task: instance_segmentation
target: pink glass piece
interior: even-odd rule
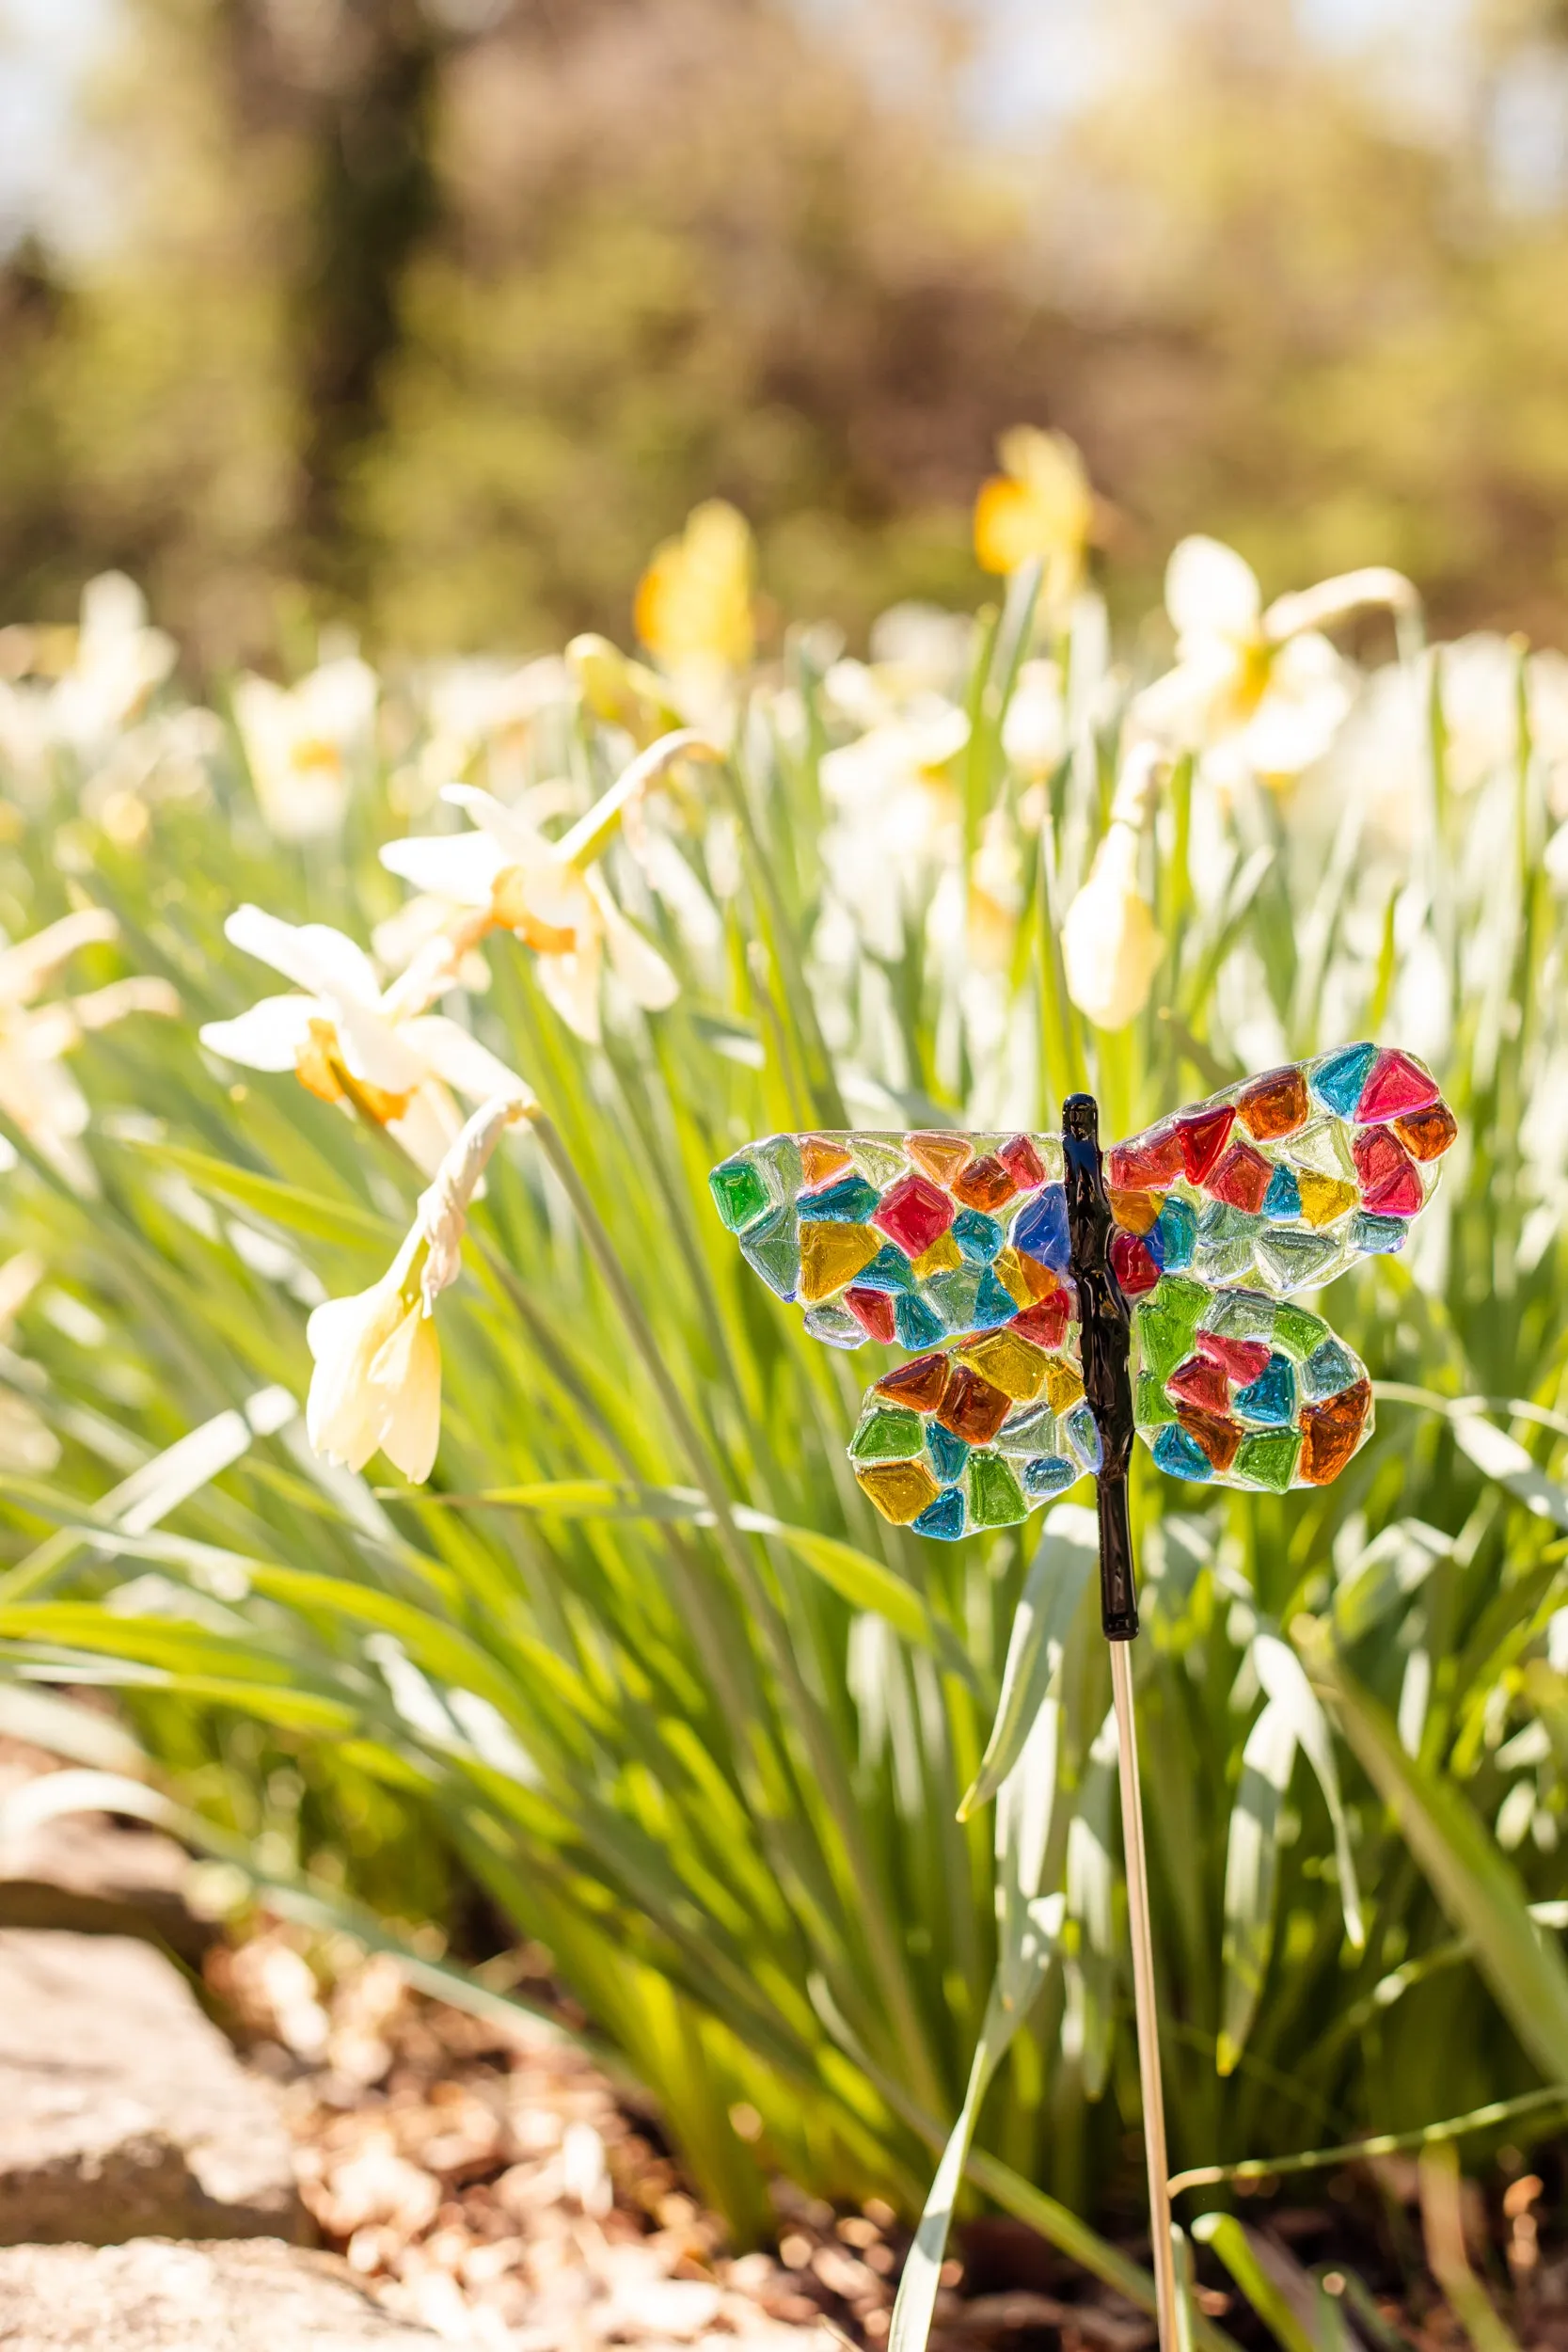
[[[921,1257],[934,1240],[951,1225],[956,1212],[952,1197],[923,1176],[913,1172],[886,1193],[870,1220],[911,1258]]]
[[[1002,1146],[997,1155],[1007,1168],[1018,1190],[1023,1192],[1035,1190],[1045,1182],[1047,1171],[1030,1137],[1020,1134]]]
[[[887,1344],[893,1343],[895,1338],[895,1299],[890,1293],[851,1286],[844,1295],[842,1302],[854,1316],[870,1338]]]
[[[1262,1342],[1233,1339],[1207,1331],[1196,1333],[1196,1344],[1200,1353],[1219,1365],[1228,1377],[1240,1385],[1247,1385],[1261,1375],[1270,1363],[1271,1348]]]
[[[1124,1296],[1132,1297],[1153,1289],[1159,1279],[1159,1269],[1143,1241],[1132,1233],[1119,1230],[1112,1235],[1109,1253],[1112,1266]]]
[[[1164,1384],[1167,1397],[1220,1414],[1227,1413],[1229,1406],[1229,1391],[1225,1369],[1206,1356],[1196,1355],[1182,1362],[1169,1376]]]
[[[1180,1119],[1175,1122],[1186,1177],[1196,1185],[1202,1185],[1219,1159],[1235,1117],[1234,1109],[1227,1104]]]
[[[1398,1217],[1413,1217],[1422,1208],[1424,1197],[1418,1173],[1414,1166],[1406,1160],[1402,1168],[1391,1173],[1364,1194],[1364,1205],[1369,1212]]]
[[[1183,1172],[1184,1163],[1180,1137],[1174,1123],[1159,1127],[1113,1149],[1106,1156],[1105,1171],[1107,1185],[1117,1191],[1164,1190]]]
[[[1400,1142],[1391,1130],[1384,1126],[1372,1126],[1357,1132],[1353,1142],[1353,1154],[1365,1205],[1370,1205],[1372,1195],[1389,1183],[1403,1169],[1410,1169],[1411,1164]]]
[[[1223,1155],[1204,1183],[1204,1188],[1214,1198],[1233,1207],[1256,1215],[1260,1209],[1273,1174],[1272,1164],[1249,1144],[1237,1141]]]
[[[1355,1118],[1358,1123],[1380,1121],[1420,1109],[1437,1100],[1439,1090],[1433,1078],[1412,1057],[1396,1050],[1381,1051],[1370,1071],[1357,1104]]]

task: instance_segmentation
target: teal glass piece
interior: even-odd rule
[[[1333,1335],[1323,1338],[1303,1366],[1302,1384],[1308,1400],[1320,1402],[1341,1392],[1362,1377],[1362,1366]]]
[[[977,1330],[997,1328],[1012,1320],[1019,1311],[1018,1304],[991,1269],[988,1266],[981,1276],[975,1295],[973,1327]]]
[[[855,1166],[880,1192],[908,1173],[909,1164],[904,1152],[885,1136],[854,1134],[847,1140]]]
[[[1293,1218],[1299,1215],[1301,1206],[1300,1189],[1295,1175],[1289,1166],[1282,1162],[1275,1166],[1262,1202],[1262,1214],[1266,1219],[1280,1220]]]
[[[1190,1202],[1172,1196],[1166,1200],[1153,1231],[1158,1246],[1152,1253],[1166,1273],[1182,1270],[1191,1264],[1196,1239],[1197,1215]]]
[[[1301,1446],[1300,1435],[1292,1429],[1278,1429],[1250,1435],[1243,1439],[1232,1463],[1231,1475],[1271,1491],[1283,1492],[1291,1486]]]
[[[1208,1483],[1212,1477],[1212,1466],[1196,1442],[1176,1423],[1172,1422],[1159,1428],[1151,1449],[1155,1462],[1162,1470],[1180,1479]]]
[[[777,1205],[765,1176],[752,1158],[741,1153],[714,1168],[707,1181],[721,1218],[731,1233],[741,1234]]]
[[[1283,1292],[1310,1287],[1326,1279],[1341,1258],[1341,1246],[1338,1236],[1298,1226],[1265,1227],[1258,1240],[1256,1257],[1259,1269]]]
[[[1234,1411],[1245,1422],[1286,1427],[1293,1420],[1296,1399],[1294,1368],[1285,1355],[1273,1354],[1265,1370],[1234,1395]]]
[[[830,1221],[861,1224],[866,1223],[879,1203],[880,1195],[861,1174],[850,1172],[819,1190],[803,1194],[797,1204],[801,1221]]]
[[[798,1140],[794,1136],[784,1134],[767,1139],[751,1147],[751,1153],[784,1203],[792,1201],[802,1186],[804,1180],[803,1165]]]
[[[1338,1051],[1307,1072],[1310,1092],[1338,1117],[1348,1120],[1354,1117],[1367,1074],[1375,1057],[1375,1046],[1363,1042]]]
[[[864,1343],[867,1334],[856,1318],[834,1300],[820,1301],[805,1311],[803,1321],[805,1329],[810,1336],[829,1345],[844,1350],[853,1350]]]
[[[1062,1491],[1073,1485],[1083,1473],[1076,1462],[1061,1456],[1045,1455],[1034,1458],[1024,1464],[1022,1471],[1023,1491],[1030,1501],[1037,1502]]]
[[[966,1208],[958,1213],[950,1229],[953,1238],[965,1261],[975,1265],[987,1264],[997,1256],[1004,1243],[1004,1229],[996,1220],[982,1212]]]
[[[907,1408],[879,1403],[872,1406],[857,1429],[848,1449],[851,1459],[860,1462],[873,1462],[911,1459],[921,1452],[926,1429],[920,1415]]]
[[[1201,1327],[1226,1338],[1240,1340],[1272,1340],[1278,1311],[1273,1298],[1259,1292],[1240,1288],[1223,1290],[1215,1295],[1201,1316]]]
[[[1397,1217],[1382,1216],[1363,1211],[1357,1213],[1351,1221],[1349,1237],[1352,1248],[1361,1255],[1381,1254],[1401,1250],[1408,1237],[1409,1221]]]
[[[969,1507],[973,1523],[977,1527],[997,1527],[1014,1524],[1027,1517],[1027,1506],[1010,1464],[998,1453],[987,1450],[973,1453],[968,1469]]]
[[[1138,1374],[1135,1406],[1135,1423],[1141,1429],[1150,1429],[1174,1419],[1174,1408],[1165,1392],[1163,1380],[1147,1369]]]
[[[955,1486],[939,1496],[911,1522],[915,1533],[942,1540],[958,1540],[965,1532],[965,1508],[963,1491]]]
[[[1199,1216],[1192,1263],[1194,1273],[1210,1284],[1238,1282],[1253,1268],[1256,1238],[1261,1222],[1247,1213],[1222,1202],[1210,1202]]]
[[[1328,1327],[1322,1318],[1292,1303],[1282,1303],[1275,1313],[1272,1337],[1274,1343],[1303,1362],[1309,1358],[1329,1334]]]
[[[1091,1409],[1086,1402],[1081,1402],[1063,1419],[1062,1431],[1068,1444],[1084,1470],[1098,1472],[1101,1463],[1101,1448],[1100,1433]]]
[[[964,1439],[949,1430],[939,1421],[932,1419],[926,1422],[926,1448],[933,1471],[942,1486],[949,1486],[960,1478],[971,1450]]]
[[[997,1450],[1012,1457],[1031,1457],[1055,1450],[1055,1421],[1050,1404],[1042,1399],[1015,1406],[993,1440]]]
[[[896,1245],[887,1241],[879,1249],[876,1257],[854,1277],[854,1287],[895,1294],[914,1290],[914,1278],[909,1258]]]
[[[899,1346],[916,1352],[937,1345],[948,1336],[946,1328],[939,1316],[918,1293],[895,1293],[894,1302],[895,1327]]]
[[[763,1224],[752,1227],[740,1239],[740,1248],[747,1263],[781,1299],[787,1302],[794,1300],[800,1281],[800,1256],[797,1220],[793,1208],[781,1208]]]

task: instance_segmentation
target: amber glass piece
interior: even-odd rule
[[[916,1359],[888,1373],[874,1384],[878,1394],[921,1412],[932,1412],[942,1399],[951,1369],[951,1359],[944,1353],[932,1353]]]
[[[842,1141],[834,1136],[803,1136],[799,1139],[804,1182],[809,1186],[817,1184],[852,1167],[851,1155]]]
[[[1012,1327],[1006,1327],[964,1349],[965,1363],[1015,1402],[1035,1400],[1045,1381],[1048,1359],[1044,1351]]]
[[[1446,1103],[1439,1101],[1424,1110],[1396,1118],[1393,1122],[1395,1132],[1412,1157],[1423,1163],[1438,1158],[1449,1148],[1457,1134],[1457,1124]]]
[[[1298,1067],[1285,1067],[1257,1079],[1240,1097],[1236,1105],[1239,1120],[1255,1140],[1269,1142],[1293,1134],[1306,1123],[1311,1106],[1306,1077]]]
[[[997,1154],[989,1154],[973,1162],[954,1178],[951,1187],[954,1197],[972,1208],[986,1212],[994,1210],[1012,1198],[1018,1187],[1009,1169]]]
[[[1215,1471],[1223,1475],[1228,1470],[1245,1432],[1235,1422],[1215,1413],[1180,1403],[1177,1406],[1177,1420],[1181,1427],[1200,1448]]]
[[[906,1149],[912,1163],[927,1175],[944,1187],[950,1187],[953,1179],[968,1163],[972,1155],[971,1145],[963,1136],[941,1132],[911,1134],[906,1140]]]
[[[800,1296],[808,1304],[832,1296],[846,1287],[879,1254],[879,1237],[863,1226],[826,1222],[809,1222],[800,1229]]]
[[[1364,1380],[1320,1404],[1306,1407],[1299,1418],[1304,1440],[1296,1477],[1305,1484],[1321,1485],[1332,1482],[1352,1456],[1360,1438],[1372,1399],[1370,1381]]]
[[[929,1470],[919,1460],[884,1462],[855,1469],[858,1482],[883,1518],[895,1524],[909,1524],[938,1497],[939,1487]]]
[[[1081,1399],[1084,1393],[1083,1378],[1079,1367],[1063,1355],[1057,1354],[1048,1358],[1043,1391],[1053,1412],[1060,1414],[1068,1410]]]
[[[954,1362],[936,1416],[942,1425],[972,1445],[985,1445],[996,1435],[1008,1412],[1012,1399],[962,1362]]]
[[[1108,1194],[1112,1214],[1117,1225],[1141,1237],[1149,1232],[1158,1219],[1164,1205],[1163,1196],[1148,1190],[1113,1190]]]

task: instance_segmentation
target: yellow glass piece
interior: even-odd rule
[[[1053,1412],[1059,1414],[1066,1411],[1084,1395],[1083,1381],[1078,1367],[1062,1355],[1047,1356],[1044,1378],[1045,1393]]]
[[[961,1351],[961,1359],[991,1385],[1015,1402],[1033,1401],[1039,1393],[1052,1359],[1045,1351],[1018,1332],[1006,1328],[988,1335]]]
[[[1356,1187],[1353,1184],[1303,1170],[1297,1178],[1303,1217],[1310,1225],[1319,1228],[1332,1223],[1354,1204],[1358,1197]]]
[[[949,1229],[939,1235],[920,1257],[912,1261],[912,1270],[916,1278],[923,1280],[934,1275],[957,1269],[963,1263],[961,1253]]]
[[[852,1167],[851,1156],[841,1138],[806,1136],[800,1138],[803,1175],[807,1184],[815,1187]]]
[[[808,1304],[832,1296],[845,1288],[877,1255],[881,1240],[865,1227],[829,1220],[811,1221],[800,1227],[800,1297]]]
[[[1010,1245],[1003,1249],[993,1263],[993,1272],[1020,1309],[1027,1308],[1041,1293],[1037,1285],[1037,1278],[1046,1271],[1024,1258]],[[1031,1279],[1031,1266],[1037,1279]]]
[[[923,1462],[915,1460],[881,1463],[856,1469],[857,1480],[881,1516],[894,1524],[909,1524],[936,1499],[939,1491],[935,1479]]]

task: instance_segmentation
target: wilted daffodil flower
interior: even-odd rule
[[[434,1316],[436,1299],[458,1278],[467,1214],[487,1162],[506,1128],[530,1115],[534,1098],[515,1081],[512,1089],[477,1109],[443,1158],[429,1189],[421,1196],[414,1223],[387,1273],[365,1292],[321,1305],[310,1316],[306,1336],[315,1363],[307,1406],[307,1433],[315,1453],[357,1473],[378,1449],[413,1483],[424,1482],[434,1466],[440,1432],[441,1356]]]
[[[1061,940],[1068,993],[1075,1006],[1100,1028],[1117,1031],[1143,1010],[1164,945],[1137,879],[1138,845],[1158,779],[1158,759],[1151,747],[1142,746],[1129,761],[1114,801],[1107,831],[1098,846],[1088,877],[1072,900],[1063,923]]]
[[[667,962],[619,909],[595,864],[641,795],[681,758],[715,760],[719,755],[702,737],[684,729],[663,738],[632,762],[619,781],[558,841],[541,834],[521,813],[477,787],[450,786],[442,796],[467,815],[477,830],[462,834],[412,838],[388,845],[381,854],[387,867],[457,908],[474,911],[478,929],[509,929],[535,951],[541,986],[560,1015],[578,1037],[595,1044],[601,1037],[600,992],[606,963],[635,1002],[649,1010],[673,1003],[678,985]]]
[[[1377,566],[1332,579],[1310,590],[1280,596],[1265,609],[1256,574],[1239,554],[1216,540],[1195,534],[1177,545],[1166,570],[1164,601],[1177,635],[1177,666],[1140,694],[1134,706],[1134,722],[1172,748],[1202,752],[1216,781],[1246,773],[1265,778],[1292,779],[1326,753],[1354,699],[1354,675],[1322,630],[1323,626],[1364,605],[1381,603],[1397,610],[1413,608],[1416,592],[1401,574]]]
[[[378,693],[375,673],[356,656],[345,656],[324,664],[289,689],[248,674],[233,689],[232,710],[261,813],[273,834],[282,841],[306,841],[339,831],[346,815],[354,758],[369,748]]]
[[[1047,609],[1058,612],[1069,603],[1082,582],[1095,517],[1095,502],[1081,453],[1067,435],[1020,424],[1002,435],[997,446],[1003,471],[984,482],[976,499],[974,526],[976,557],[985,570],[1007,575],[1034,557],[1043,564],[1042,599]]]
[[[385,1128],[424,1172],[436,1168],[460,1124],[450,1089],[475,1101],[517,1090],[519,1081],[457,1022],[427,1009],[452,983],[461,944],[445,937],[429,943],[401,977],[383,992],[370,960],[353,941],[326,925],[291,925],[254,906],[244,906],[225,925],[229,941],[294,981],[297,993],[265,998],[234,1020],[206,1024],[199,1035],[209,1049],[253,1069],[277,1073],[293,1070],[308,1090],[329,1102],[346,1102]]]

